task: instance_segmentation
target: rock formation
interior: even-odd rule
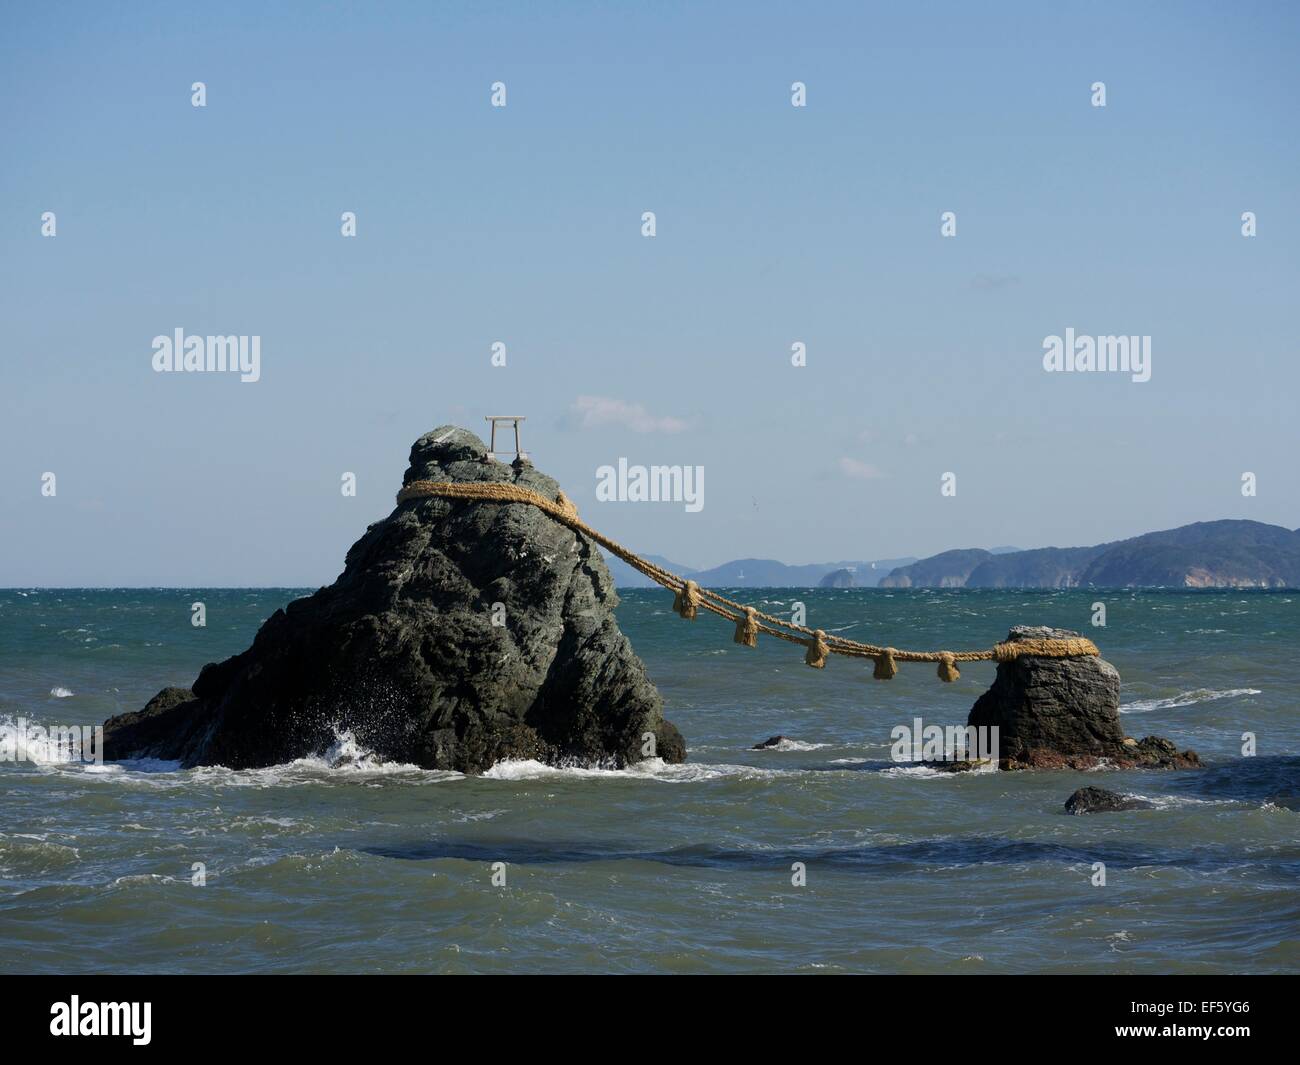
[[[674,763],[685,759],[685,745],[676,728],[662,717],[662,700],[614,618],[617,593],[597,546],[531,505],[421,497],[400,504],[352,545],[336,583],[281,609],[265,622],[247,651],[202,669],[191,690],[167,687],[141,711],[118,716],[105,723],[106,757],[179,759],[186,766],[217,764],[239,769],[276,764],[325,750],[342,729],[380,757],[430,768],[480,772],[501,759],[530,758],[554,763],[621,766],[653,755]],[[484,459],[486,445],[469,431],[445,425],[415,442],[403,484],[418,480],[514,483],[555,499],[560,486],[522,460],[510,465]]]
[[[999,732],[1000,767],[1004,769],[1041,768],[1091,769],[1105,761],[1118,768],[1193,768],[1202,765],[1194,750],[1179,752],[1170,741],[1151,736],[1139,741],[1125,736],[1119,719],[1120,679],[1117,669],[1100,657],[1054,658],[1022,656],[998,665],[994,684],[975,702],[968,717],[967,726],[998,726]],[[1010,630],[1008,641],[1042,638],[1070,638],[1080,634],[1060,629],[1020,626]]]
[[[1094,787],[1084,787],[1076,791],[1065,801],[1064,808],[1067,813],[1078,815],[1099,812],[1111,812],[1151,808],[1151,804],[1145,800]]]
[[[854,572],[846,568],[842,568],[833,571],[822,577],[819,583],[819,587],[826,588],[853,588],[858,587]]]

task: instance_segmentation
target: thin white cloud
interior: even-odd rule
[[[867,480],[882,478],[884,474],[875,466],[850,457],[840,457],[839,464],[841,472],[848,477]]]
[[[973,278],[971,284],[973,288],[983,291],[996,291],[1020,285],[1020,277],[1013,275],[991,274],[980,273]]]
[[[679,433],[687,428],[686,420],[670,415],[660,416],[651,415],[640,403],[629,403],[615,398],[596,396],[578,396],[571,409],[579,425],[585,429],[613,425],[621,426],[637,433]]]

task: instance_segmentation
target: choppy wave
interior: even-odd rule
[[[766,751],[789,752],[798,752],[819,750],[832,746],[827,743],[815,743],[786,738],[782,738],[776,745],[757,748]]]
[[[296,786],[314,783],[344,783],[382,778],[407,779],[423,784],[463,778],[463,774],[453,771],[425,769],[413,764],[386,760],[361,744],[350,730],[336,730],[329,746],[320,752],[277,765],[251,769],[232,769],[221,765],[203,766],[185,769],[179,761],[150,758],[124,760],[99,764],[68,761],[60,758],[52,740],[42,745],[20,745],[19,760],[27,760],[45,768],[87,774],[114,783],[167,790],[192,784],[232,787]]]
[[[73,697],[75,693],[69,689],[61,686],[52,687],[49,693],[51,697],[58,698],[66,698]]]
[[[74,869],[81,857],[76,847],[52,841],[42,834],[22,833],[7,835],[0,832],[0,878],[13,878],[50,875]]]
[[[1300,721],[1294,713],[1300,614],[1275,595],[1250,595],[1251,612],[1234,617],[1231,594],[1135,593],[1128,599],[1134,641],[1116,641],[1127,714],[1169,709],[1145,728],[1199,751],[1208,768],[1168,774],[1114,768],[1102,777],[1065,771],[977,776],[889,760],[891,726],[916,717],[963,720],[975,693],[935,684],[926,670],[877,685],[860,669],[807,670],[796,650],[767,642],[739,657],[728,631],[665,626],[662,592],[627,592],[618,621],[664,690],[665,712],[691,744],[687,765],[650,762],[619,769],[502,762],[480,778],[386,761],[342,729],[305,757],[261,769],[185,768],[172,761],[0,766],[0,917],[6,940],[0,971],[565,971],[948,971],[978,950],[982,972],[1183,972],[1291,971],[1300,787]],[[243,649],[263,621],[296,591],[209,590],[223,625],[203,632],[173,621],[191,593],[129,592],[0,593],[0,715],[84,725],[141,705],[164,681],[188,681],[202,662]],[[887,632],[908,645],[978,645],[1014,624],[1086,618],[1096,592],[779,590],[757,594],[807,600],[820,628]],[[1136,796],[1151,808],[1131,816],[1062,817],[1065,797],[1087,782]],[[1106,906],[1059,906],[1061,898],[1096,899],[1088,879],[1097,860],[1110,869]],[[780,731],[798,738],[771,754],[748,745]],[[790,881],[795,862],[805,863],[816,906]],[[1241,757],[1242,730],[1257,732],[1268,754]],[[65,701],[49,694],[57,679],[78,695]],[[207,887],[192,884],[193,863],[204,863]],[[508,882],[493,884],[493,862],[505,862]],[[95,936],[68,935],[93,918]],[[1212,628],[1216,661],[1202,658]]]
[[[990,760],[969,769],[956,771],[950,770],[938,770],[926,765],[901,764],[880,770],[880,776],[922,779],[953,779],[1000,772],[995,761]]]
[[[83,736],[79,728],[63,724],[47,725],[37,720],[16,718],[5,714],[0,720],[0,727],[5,761],[30,764],[43,768],[74,767],[80,769],[94,764],[81,761],[83,750],[87,758],[94,757],[96,748],[93,735],[84,736],[87,748],[82,749]],[[19,726],[20,719],[24,722],[24,727]]]
[[[1138,700],[1132,703],[1120,705],[1119,713],[1144,713],[1160,710],[1178,708],[1221,699],[1262,694],[1261,690],[1250,688],[1215,690],[1202,688],[1183,692],[1176,696],[1159,699]]]
[[[1149,803],[1156,809],[1183,809],[1192,807],[1237,805],[1236,801],[1229,799],[1203,799],[1188,795],[1161,795],[1149,796],[1134,793],[1131,797]]]
[[[887,777],[918,779],[928,780],[935,779],[955,780],[962,774],[951,772],[944,772],[922,765],[898,765],[881,770],[880,775]]]
[[[461,779],[463,774],[447,770],[429,770],[414,764],[387,760],[360,743],[349,729],[335,730],[332,743],[323,751],[285,763],[257,769],[235,770],[220,766],[199,767],[189,771],[196,780],[229,786],[291,786],[328,781],[345,782],[352,780],[363,781],[376,778],[406,778],[423,783]]]
[[[180,762],[152,758],[125,760],[98,765],[73,763],[65,768],[131,784],[167,789],[190,784],[236,787],[296,786],[313,783],[361,781],[371,778],[407,778],[422,783],[465,779],[465,775],[456,771],[427,769],[414,764],[387,760],[363,745],[350,730],[337,730],[329,747],[317,753],[272,766],[250,769],[233,769],[219,765],[183,769]],[[547,779],[623,779],[686,783],[725,778],[756,778],[780,775],[787,771],[740,765],[697,763],[669,764],[656,757],[622,768],[546,764],[535,760],[503,760],[481,774],[480,779],[511,781]],[[31,761],[63,768],[49,751],[35,750],[27,754]],[[778,750],[809,751],[830,745],[787,741]]]
[[[787,771],[736,765],[691,763],[669,764],[655,757],[621,769],[596,768],[575,766],[553,766],[534,760],[507,760],[496,763],[482,774],[482,778],[505,781],[521,781],[545,779],[562,779],[585,780],[615,779],[648,780],[675,783],[687,783],[726,778],[759,778],[786,775]]]

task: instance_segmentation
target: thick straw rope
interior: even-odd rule
[[[755,647],[759,632],[807,647],[805,661],[816,668],[824,667],[828,653],[875,660],[874,677],[888,680],[897,673],[896,662],[937,662],[940,679],[953,682],[960,676],[956,663],[978,661],[1009,661],[1022,656],[1047,657],[1097,656],[1100,652],[1092,641],[1082,637],[1062,639],[1037,638],[1000,643],[989,649],[973,651],[912,651],[858,642],[801,626],[735,601],[670,572],[641,557],[580,520],[576,506],[561,491],[554,501],[523,486],[498,482],[440,482],[417,480],[403,487],[397,496],[397,503],[430,497],[506,504],[521,503],[537,507],[562,524],[596,542],[653,581],[675,593],[674,609],[681,617],[694,620],[700,607],[736,623],[735,642]]]

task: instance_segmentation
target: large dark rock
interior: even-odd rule
[[[187,766],[217,764],[239,769],[274,764],[324,751],[344,729],[381,758],[477,773],[505,758],[532,758],[554,763],[621,766],[653,754],[673,763],[685,760],[685,742],[663,715],[661,699],[616,621],[614,584],[595,544],[530,505],[422,498],[401,503],[348,550],[344,571],[333,585],[288,605],[265,622],[247,651],[202,670],[191,691],[166,688],[141,711],[112,718],[105,726],[105,756],[178,759]],[[559,485],[527,464],[484,461],[485,444],[470,432],[447,425],[418,439],[402,484],[419,479],[514,483],[555,499]]]
[[[1100,657],[1054,658],[1024,656],[998,664],[995,682],[974,704],[966,722],[972,726],[997,726],[1002,769],[1043,768],[1092,769],[1104,761],[1117,767],[1181,768],[1200,767],[1200,760],[1194,751],[1179,752],[1171,742],[1153,736],[1140,741],[1125,737],[1119,718],[1120,678],[1116,669]],[[1041,638],[1068,638],[1080,635],[1069,630],[1022,626],[1011,629],[1007,641]]]

